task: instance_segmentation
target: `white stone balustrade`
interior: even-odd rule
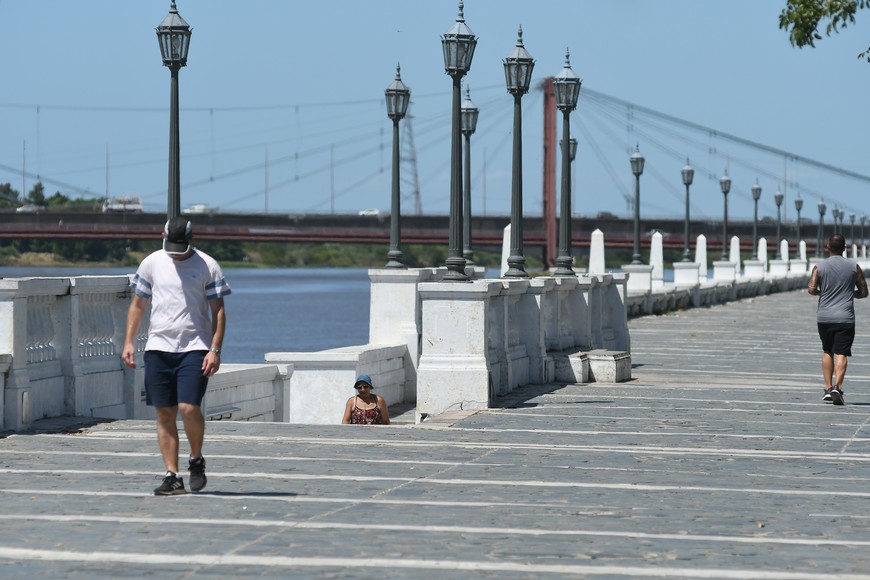
[[[146,407],[144,401],[142,359],[149,309],[136,340],[138,365],[136,370],[127,369],[120,359],[130,298],[129,280],[128,276],[87,276],[70,278],[36,278],[0,279],[0,429],[26,430],[34,420],[69,415],[120,419],[154,417],[153,409]],[[262,388],[249,372],[247,377],[237,376],[235,398],[256,401],[256,397],[247,397],[246,392]],[[237,418],[255,418],[260,401],[236,414]],[[270,374],[275,381],[284,382],[273,364],[269,369],[256,372]],[[217,380],[226,386],[236,375],[228,375]],[[276,411],[270,411],[264,416],[276,416]]]
[[[613,350],[629,343],[624,299],[626,282],[625,275],[606,275],[599,277],[542,277],[529,280],[479,280],[467,284],[447,283],[423,283],[419,285],[423,318],[422,350],[417,372],[417,420],[446,412],[486,408],[496,396],[505,394],[520,386],[562,380],[559,373],[571,375],[568,380],[627,380],[630,376],[630,357],[628,352]]]
[[[484,280],[482,267],[467,270],[473,281],[466,283],[440,283],[445,269],[371,270],[372,303],[369,344],[313,353],[267,353],[265,365],[225,365],[213,379],[203,407],[207,415],[222,418],[319,423],[337,423],[357,373],[369,373],[389,404],[417,402],[417,419],[451,410],[480,408],[519,386],[552,382],[622,381],[630,377],[630,338],[626,318],[804,287],[808,273],[792,266],[784,278],[774,266],[760,278],[736,277],[736,262],[724,263],[731,267],[728,278],[707,280],[699,266],[707,255],[696,255],[697,262],[690,263],[700,282],[684,287],[669,283],[652,289],[652,266],[627,267],[620,273],[507,280]],[[0,428],[22,430],[36,419],[67,414],[113,418],[152,418],[154,412],[144,404],[141,352],[147,339],[142,331],[137,337],[138,369],[126,369],[119,361],[130,294],[127,276],[104,277],[0,279]],[[629,285],[636,272],[642,280],[640,285]]]

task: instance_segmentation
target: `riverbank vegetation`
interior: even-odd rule
[[[216,258],[225,267],[308,267],[331,268],[354,267],[382,267],[387,261],[388,244],[304,244],[204,241],[196,242],[197,247]],[[67,265],[135,267],[147,254],[159,248],[153,241],[128,240],[124,242],[95,240],[68,240],[19,239],[0,241],[0,266],[62,266]],[[428,245],[407,245],[402,247],[405,264],[410,267],[433,267],[445,264],[448,252],[446,246]],[[475,251],[474,256],[476,264],[491,268],[499,267],[500,255],[493,252]],[[531,271],[542,268],[539,260],[527,258],[527,268]]]

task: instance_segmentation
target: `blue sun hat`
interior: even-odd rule
[[[354,384],[354,387],[358,386],[361,383],[365,384],[373,388],[372,380],[370,376],[366,374],[360,374],[357,378]]]

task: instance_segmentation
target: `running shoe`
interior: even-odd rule
[[[825,402],[832,402],[832,398],[831,391],[830,389],[823,389],[824,394],[822,400]]]
[[[186,493],[182,478],[178,477],[174,474],[168,471],[163,479],[163,480],[161,485],[154,489],[154,495],[178,495]]]
[[[199,458],[189,460],[189,470],[190,474],[189,479],[190,486],[192,491],[197,492],[204,488],[207,483],[207,478],[205,474],[205,460],[203,456]]]
[[[832,388],[831,393],[833,405],[844,405],[844,397],[842,391],[838,388]]]

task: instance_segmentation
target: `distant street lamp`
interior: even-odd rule
[[[520,26],[516,46],[503,61],[506,79],[507,89],[514,97],[513,151],[512,166],[511,213],[511,227],[510,254],[507,260],[509,268],[503,277],[511,278],[525,278],[529,276],[524,268],[523,242],[522,175],[522,121],[521,98],[528,91],[534,66],[534,60],[525,48],[522,39],[522,30]]]
[[[781,259],[786,259],[788,256],[783,256],[780,250],[781,232],[781,206],[784,200],[784,196],[779,189],[778,189],[774,196],[774,198],[777,208],[777,219],[776,242],[776,246],[777,248],[776,253],[778,253]]]
[[[753,242],[752,253],[755,259],[759,260],[758,252],[757,237],[758,215],[758,202],[760,198],[762,189],[757,180],[756,185],[753,185],[751,189],[754,202],[753,238]]]
[[[468,279],[465,273],[466,259],[462,256],[463,218],[462,177],[461,108],[461,79],[469,71],[477,41],[476,37],[465,23],[463,11],[464,3],[459,0],[459,11],[455,24],[442,37],[442,43],[445,71],[453,79],[452,108],[451,171],[450,192],[449,239],[448,256],[446,262],[447,270],[443,280],[454,281],[464,281]]]
[[[689,159],[687,158],[686,164],[681,171],[682,179],[686,189],[685,202],[684,239],[684,248],[682,262],[690,262],[690,246],[689,242],[690,230],[690,186],[693,181],[694,171],[693,167],[689,164]]]
[[[167,217],[168,221],[180,215],[180,157],[178,73],[180,69],[186,65],[190,39],[192,31],[188,24],[178,13],[175,0],[172,0],[169,13],[156,29],[164,66],[169,67],[171,74],[170,120],[168,188]]]
[[[582,81],[571,68],[569,51],[566,49],[564,66],[553,80],[553,86],[557,108],[563,113],[563,121],[561,147],[562,162],[561,173],[561,189],[558,256],[555,261],[556,267],[553,275],[560,276],[574,276],[573,261],[571,246],[572,228],[571,195],[571,177],[570,173],[572,157],[570,149],[570,113],[575,109],[579,95]]]
[[[816,254],[817,257],[822,257],[822,251],[824,244],[824,216],[826,212],[826,205],[823,200],[818,203],[819,221]]]
[[[849,216],[851,226],[850,231],[850,245],[855,243],[855,222],[856,216],[854,213],[850,213]]]
[[[803,205],[803,201],[799,193],[794,202],[797,214],[796,229],[796,242],[798,251],[800,250],[801,234],[801,216],[800,216]]]
[[[479,114],[479,110],[470,99],[470,90],[466,85],[466,96],[461,107],[461,130],[465,140],[464,160],[465,164],[464,169],[463,240],[463,254],[467,265],[473,265],[472,234],[471,222],[472,218],[471,207],[471,172],[470,149],[470,137],[475,132]]]
[[[861,231],[861,244],[859,244],[863,247],[865,243],[866,238],[865,237],[865,225],[867,218],[866,214],[865,216],[863,213],[860,217]]]
[[[642,264],[640,252],[640,212],[639,208],[640,196],[640,177],[643,172],[645,160],[639,151],[639,144],[636,144],[636,149],[630,158],[630,165],[635,178],[634,215],[634,234],[632,264]]]
[[[728,254],[728,240],[727,236],[728,220],[728,196],[731,186],[731,180],[726,170],[724,176],[720,178],[720,188],[723,194],[724,200],[723,238],[722,241],[722,260],[727,261],[729,257]]]
[[[385,97],[388,117],[393,121],[392,176],[390,248],[386,268],[405,268],[403,261],[403,254],[400,247],[401,213],[400,200],[400,181],[399,168],[400,164],[399,145],[399,123],[406,115],[410,99],[410,89],[402,82],[400,74],[400,67],[397,63],[395,80],[388,87],[385,91]]]

